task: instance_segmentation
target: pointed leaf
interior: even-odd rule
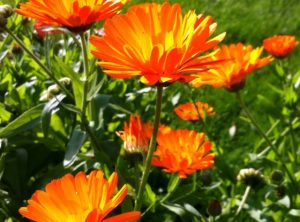
[[[84,142],[86,138],[86,132],[76,129],[72,134],[72,135],[67,145],[67,149],[63,163],[64,166],[70,166],[75,160],[75,158],[78,152],[84,143]]]
[[[44,135],[47,139],[48,135],[48,132],[51,120],[52,113],[54,109],[56,109],[61,102],[66,96],[62,94],[60,94],[51,99],[45,106],[42,112],[42,127]]]
[[[29,129],[31,129],[37,124],[41,121],[41,114],[44,107],[44,104],[40,104],[36,106],[27,111],[22,114],[17,118],[11,122],[6,126],[5,127],[0,129],[0,138],[3,137],[9,137],[17,134]]]

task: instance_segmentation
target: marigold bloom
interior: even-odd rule
[[[214,163],[214,158],[215,154],[212,153],[208,154],[213,144],[209,141],[205,141],[205,134],[201,133],[191,130],[180,129],[176,130],[165,130],[161,126],[157,139],[158,146],[156,150],[152,159],[152,165],[159,167],[163,167],[165,172],[172,173],[177,172],[180,178],[185,178],[189,175],[199,170],[207,169],[212,167]]]
[[[142,123],[141,119],[139,115],[133,116],[135,115],[130,115],[130,118],[129,123],[125,122],[124,127],[124,131],[119,131],[115,133],[124,141],[124,148],[126,152],[130,153],[147,152],[148,150],[148,145],[152,135],[152,125],[148,123]]]
[[[283,57],[289,54],[298,44],[298,43],[296,40],[295,36],[283,35],[276,35],[263,40],[263,43],[264,49],[272,55],[276,57]]]
[[[216,46],[219,42],[223,40],[225,33],[210,39],[209,38],[216,29],[216,23],[212,23],[212,19],[210,16],[196,15],[194,11],[190,11],[183,17],[179,3],[171,5],[166,2],[162,4],[154,3],[147,3],[131,7],[126,14],[114,16],[111,20],[107,20],[104,26],[104,37],[92,36],[90,40],[92,44],[97,48],[91,52],[97,57],[102,60],[98,64],[105,68],[105,73],[116,78],[128,78],[141,75],[141,81],[146,84],[151,85],[158,83],[171,83],[175,81],[190,82],[194,77],[191,75],[196,72],[200,72],[207,69],[216,62],[208,62],[204,59],[212,55],[211,53],[199,58],[200,54]]]
[[[62,26],[67,28],[72,31],[77,32],[83,31],[89,28],[94,22],[104,20],[116,14],[121,7],[128,1],[126,0],[29,0],[28,2],[20,4],[20,8],[15,11],[20,14],[40,21],[47,25]]]
[[[88,178],[83,172],[79,172],[75,177],[70,174],[68,174],[47,184],[44,191],[39,190],[35,192],[30,200],[28,200],[28,206],[20,208],[19,211],[23,216],[31,220],[39,222],[60,222],[64,221],[69,222],[113,222],[123,221],[132,222],[140,220],[140,212],[130,212],[104,219],[109,213],[123,201],[127,194],[127,186],[125,185],[121,188],[119,192],[112,197],[117,186],[118,178],[116,173],[113,173],[107,181],[103,176],[103,171],[96,171],[91,172]]]
[[[261,54],[263,50],[263,47],[258,47],[254,49],[251,45],[245,46],[241,43],[237,43],[239,44],[223,45],[220,51],[214,56],[213,60],[218,60],[222,59],[227,61],[223,63],[215,69],[212,69],[206,72],[199,73],[198,78],[192,81],[193,87],[199,87],[203,85],[211,85],[214,87],[224,87],[229,90],[234,90],[239,89],[239,87],[243,86],[246,76],[255,70],[261,67],[266,65],[273,60],[271,56],[260,58]]]
[[[211,108],[207,103],[204,103],[199,101],[195,103],[191,102],[179,105],[174,110],[177,115],[182,119],[185,120],[189,120],[194,121],[199,120],[199,114],[201,119],[204,119],[205,115],[205,113],[209,116],[211,116],[215,114],[215,113],[212,106]]]

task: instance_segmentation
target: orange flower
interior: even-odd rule
[[[264,49],[272,55],[276,57],[283,57],[289,54],[298,44],[298,43],[296,40],[295,36],[283,35],[278,35],[276,36],[270,37],[264,40],[263,39],[263,43]]]
[[[90,27],[93,23],[97,21],[104,20],[116,14],[123,5],[127,0],[62,0],[30,0],[26,3],[21,3],[19,9],[16,9],[16,12],[24,16],[30,17],[40,21],[47,25],[62,26],[67,28],[72,31],[77,32],[84,31]]]
[[[28,206],[20,208],[19,211],[23,216],[31,220],[39,222],[60,222],[64,221],[73,222],[113,222],[121,221],[134,222],[140,220],[140,212],[130,212],[104,219],[109,213],[123,201],[127,194],[127,188],[125,184],[119,192],[112,197],[117,186],[118,178],[116,173],[113,173],[107,181],[103,176],[103,171],[96,171],[91,172],[88,178],[83,172],[79,172],[75,177],[70,174],[68,174],[47,184],[44,191],[39,190],[35,192],[30,200],[28,200]]]
[[[266,65],[273,60],[271,56],[262,58],[260,56],[263,50],[263,47],[259,47],[254,49],[251,45],[245,46],[241,43],[237,43],[239,44],[223,45],[220,51],[216,54],[213,60],[221,60],[219,59],[228,60],[215,69],[214,69],[198,74],[198,78],[192,82],[193,87],[199,87],[203,85],[211,85],[214,87],[224,87],[229,90],[237,90],[243,87],[246,76],[255,70],[261,67]]]
[[[215,113],[212,107],[211,107],[206,103],[200,102],[196,102],[196,104],[192,103],[194,102],[190,102],[188,103],[182,104],[178,106],[174,109],[175,112],[181,119],[186,120],[190,120],[194,121],[199,120],[199,114],[202,120],[203,118],[204,120],[205,113],[209,116],[211,116],[215,114]]]
[[[213,144],[209,141],[205,141],[205,134],[194,131],[186,130],[185,129],[171,130],[170,131],[168,127],[165,131],[164,127],[160,127],[160,130],[157,139],[158,146],[156,150],[152,159],[152,165],[165,168],[164,171],[170,173],[177,172],[180,178],[186,178],[188,174],[192,174],[198,170],[201,170],[212,167],[214,163],[214,158],[215,154],[208,154]]]
[[[105,68],[105,72],[109,75],[116,78],[128,78],[141,75],[141,81],[146,84],[151,85],[159,83],[171,83],[175,81],[190,82],[194,77],[191,75],[196,72],[200,72],[207,69],[216,62],[207,62],[204,58],[209,57],[213,54],[211,53],[199,58],[199,55],[212,48],[222,41],[226,33],[224,33],[212,39],[208,39],[216,29],[216,23],[212,23],[212,19],[210,16],[196,15],[194,11],[190,11],[183,17],[179,3],[171,5],[166,2],[162,4],[154,3],[147,3],[131,7],[126,14],[114,16],[111,20],[107,20],[104,26],[104,37],[92,36],[90,40],[92,44],[97,48],[91,52],[97,57],[102,60],[98,64]]]
[[[124,131],[119,131],[115,133],[124,141],[124,148],[126,152],[130,153],[147,152],[148,150],[148,145],[152,135],[152,125],[148,123],[146,124],[142,123],[139,115],[133,116],[135,115],[130,115],[130,118],[129,123],[125,123],[124,126]]]

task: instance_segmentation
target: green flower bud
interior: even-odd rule
[[[0,5],[0,17],[7,18],[11,16],[13,14],[14,10],[10,5],[6,4],[2,5]]]
[[[246,185],[249,186],[254,189],[258,189],[264,186],[265,185],[265,181],[264,177],[261,173],[261,172],[253,168],[250,168],[246,169],[241,169],[237,177],[237,180],[242,182]]]
[[[284,176],[283,172],[279,170],[274,170],[276,171],[272,172],[271,177],[271,182],[275,184],[279,185],[283,182],[284,178]]]

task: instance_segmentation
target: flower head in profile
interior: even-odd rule
[[[213,107],[210,106],[206,103],[204,103],[199,101],[195,103],[191,102],[179,105],[174,110],[175,112],[181,119],[186,120],[196,121],[200,119],[200,118],[203,119],[205,118],[205,115],[210,116],[214,115],[215,113]]]
[[[285,35],[277,35],[270,37],[263,40],[263,45],[264,49],[272,55],[276,57],[284,57],[288,55],[298,44],[298,43],[296,40],[295,36]]]
[[[246,46],[241,43],[237,43],[239,44],[223,45],[220,50],[212,59],[217,60],[223,59],[228,61],[221,63],[223,64],[214,69],[209,70],[206,72],[199,73],[197,78],[192,82],[193,87],[199,87],[203,85],[211,85],[214,87],[224,87],[230,91],[238,90],[244,86],[246,76],[255,70],[261,67],[266,65],[273,60],[271,56],[260,58],[263,51],[263,47],[254,48],[250,45]]]
[[[176,4],[171,5],[166,2],[162,4],[154,3],[147,3],[130,7],[126,14],[118,15],[107,21],[104,26],[104,37],[92,36],[90,41],[96,47],[91,53],[101,60],[98,64],[105,68],[105,73],[115,78],[128,78],[136,76],[141,76],[141,81],[146,84],[150,85],[161,84],[168,84],[176,81],[189,82],[194,78],[192,74],[206,70],[217,61],[208,62],[204,59],[213,55],[213,53],[209,53],[201,57],[203,53],[217,45],[224,38],[225,33],[219,35],[213,38],[210,38],[216,28],[216,23],[213,22],[211,17],[202,15],[197,16],[194,11],[190,11],[183,17],[180,5]]]
[[[125,130],[116,132],[116,133],[124,142],[124,148],[127,153],[136,153],[147,152],[148,150],[148,146],[150,138],[151,140],[152,130],[152,125],[148,123],[142,123],[141,119],[139,115],[133,116],[135,115],[130,115],[130,119],[128,123],[126,122],[124,125],[124,129]]]
[[[91,172],[89,176],[87,176],[82,172],[80,172],[75,176],[68,174],[59,179],[54,180],[45,186],[45,191],[39,190],[35,192],[30,200],[28,200],[28,206],[19,208],[20,214],[33,221],[42,222],[60,222],[64,221],[69,222],[121,222],[134,222],[140,220],[140,212],[129,212],[114,216],[107,219],[103,219],[124,200],[127,194],[127,187],[125,184],[114,196],[114,192],[117,186],[118,178],[117,174],[113,173],[108,180],[105,179],[102,171],[95,171],[97,170]]]
[[[211,142],[205,140],[205,134],[201,133],[191,130],[180,129],[176,130],[171,130],[168,128],[164,131],[164,127],[160,127],[159,132],[157,139],[158,146],[156,150],[152,159],[152,165],[164,168],[164,171],[168,173],[178,173],[180,178],[185,178],[189,175],[199,170],[210,168],[214,165],[214,160],[215,154],[209,152],[212,146]]]
[[[116,14],[121,7],[128,1],[126,0],[61,0],[29,0],[28,2],[20,4],[20,8],[15,11],[20,14],[40,21],[47,25],[58,26],[62,26],[67,28],[72,31],[77,32],[84,31],[90,27],[94,22],[104,20]]]

